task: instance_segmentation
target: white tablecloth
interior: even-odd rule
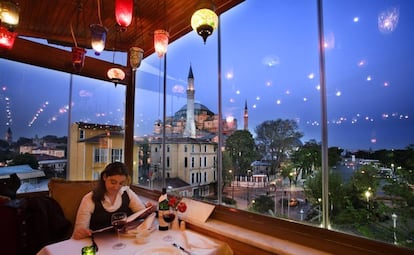
[[[149,249],[158,248],[165,251],[156,253],[165,255],[174,254],[187,255],[171,244],[175,243],[190,251],[192,255],[232,255],[233,253],[231,249],[226,243],[203,236],[193,231],[187,230],[182,231],[178,230],[173,230],[163,231],[155,230],[151,234],[147,243],[142,244],[138,244],[135,239],[135,236],[122,236],[121,241],[126,244],[126,247],[120,250],[114,250],[112,247],[118,240],[115,232],[109,231],[110,232],[99,233],[95,234],[95,240],[99,249],[96,255],[140,255],[145,253]],[[85,239],[79,240],[70,239],[57,243],[46,246],[39,251],[36,255],[81,255],[81,251],[82,247],[91,245],[91,241],[90,237]],[[169,252],[170,250],[174,250],[174,252]],[[168,236],[171,238],[164,238]]]

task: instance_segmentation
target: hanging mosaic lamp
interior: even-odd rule
[[[138,47],[131,47],[129,51],[129,55],[130,63],[132,69],[135,70],[139,67],[143,58],[143,53],[144,53],[143,49],[142,49]]]
[[[201,8],[194,12],[191,19],[191,25],[194,31],[203,38],[204,44],[205,44],[207,39],[213,32],[217,27],[218,25],[218,17],[215,12],[211,9],[207,7],[203,8]],[[211,7],[213,7],[212,3],[206,1],[207,5],[211,5]]]

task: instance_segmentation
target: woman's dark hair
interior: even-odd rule
[[[99,182],[97,186],[94,190],[92,198],[95,203],[102,201],[104,197],[106,190],[104,178],[105,177],[117,175],[122,175],[127,177],[128,179],[129,175],[129,172],[126,165],[124,163],[118,162],[114,162],[109,164],[105,167],[105,168],[101,173]]]

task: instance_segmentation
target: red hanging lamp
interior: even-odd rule
[[[84,65],[86,50],[83,48],[75,46],[76,47],[72,47],[72,63],[74,68],[76,72],[80,72]]]
[[[17,37],[17,33],[9,31],[8,29],[2,26],[0,26],[0,48],[7,50],[11,50],[14,44],[15,38]]]
[[[126,30],[126,26],[127,28],[131,23],[132,19],[133,7],[133,0],[116,0],[115,3],[115,14],[116,20],[118,24],[121,28],[121,30]]]

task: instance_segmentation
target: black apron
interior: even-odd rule
[[[95,207],[94,211],[91,216],[90,223],[90,228],[91,230],[95,230],[110,226],[111,224],[111,215],[116,212],[125,212],[128,216],[132,214],[132,210],[129,207],[130,199],[127,192],[125,190],[122,196],[122,202],[121,206],[117,210],[113,212],[109,212],[105,210],[101,202],[99,203],[95,203]]]

